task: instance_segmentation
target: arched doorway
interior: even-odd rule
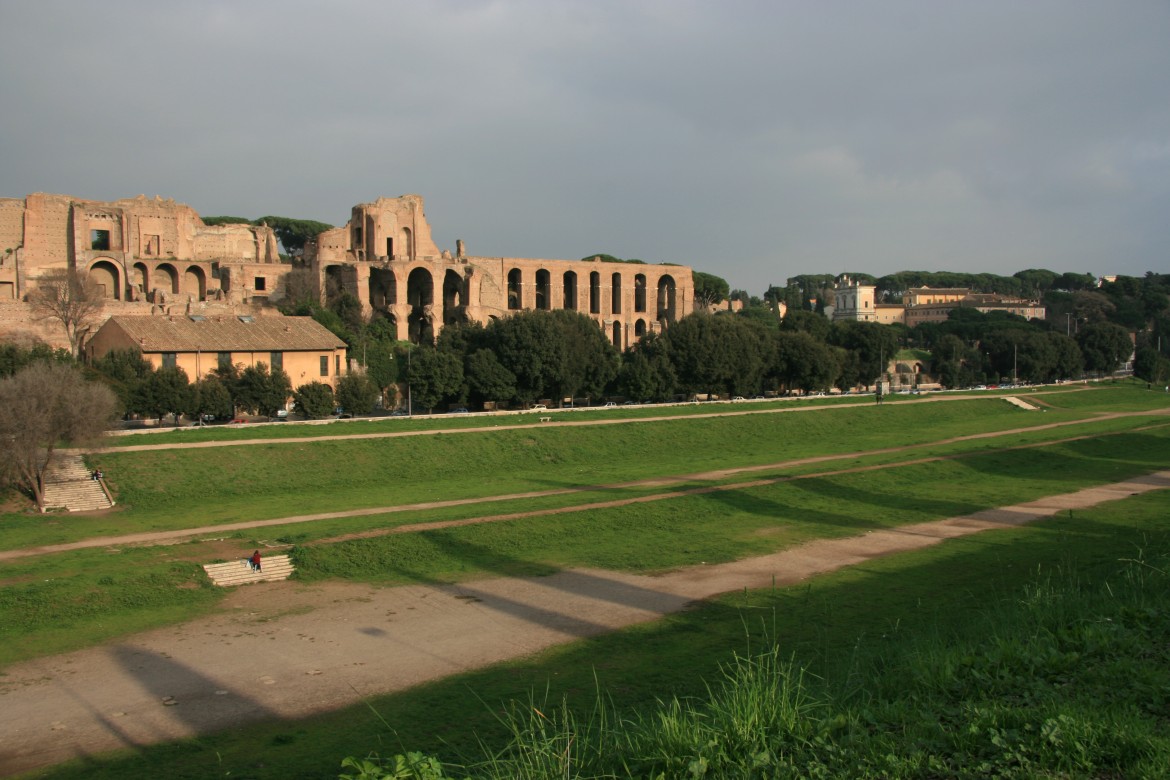
[[[594,271],[590,273],[590,286],[589,290],[590,304],[590,313],[595,314],[600,314],[600,301],[601,297],[600,282],[600,276],[599,272]]]
[[[122,290],[120,282],[121,274],[119,267],[112,259],[98,259],[90,267],[88,274],[89,281],[100,289],[102,298],[117,300],[123,300]]]
[[[150,290],[150,272],[148,266],[144,263],[139,262],[134,264],[131,274],[130,285],[137,289],[137,297],[143,300]]]
[[[622,325],[620,321],[614,321],[612,327],[612,342],[615,347],[620,350],[622,349]]]
[[[634,282],[634,300],[635,312],[646,312],[646,289],[647,283],[645,274],[636,274]]]
[[[536,273],[535,302],[535,309],[546,310],[550,309],[550,290],[551,282],[549,270],[539,269]]]
[[[611,312],[615,314],[622,314],[622,278],[620,273],[614,272],[611,278]]]
[[[397,282],[395,273],[391,270],[371,268],[368,285],[369,301],[372,308],[379,311],[386,311],[390,305],[397,304]]]
[[[444,325],[452,325],[466,320],[466,284],[462,276],[454,270],[449,269],[444,273],[443,292],[443,317]]]
[[[647,328],[646,321],[640,318],[635,321],[635,337],[639,339],[646,334]]]
[[[408,318],[408,336],[410,341],[417,344],[426,343],[431,345],[434,341],[433,309],[434,297],[434,281],[429,271],[423,268],[416,268],[408,275],[407,286],[407,301],[410,307]]]
[[[189,295],[193,295],[195,300],[202,301],[206,299],[206,276],[204,270],[198,266],[189,266],[185,272],[182,285],[182,289]]]
[[[177,295],[180,291],[180,278],[177,269],[172,265],[165,263],[157,266],[155,270],[154,281],[156,288],[169,295]]]

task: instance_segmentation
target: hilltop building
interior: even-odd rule
[[[835,302],[832,315],[833,321],[848,320],[886,324],[901,323],[913,327],[924,322],[941,322],[947,320],[952,310],[959,308],[970,308],[985,313],[1003,311],[1029,319],[1045,319],[1045,308],[1041,303],[996,294],[974,293],[965,288],[912,288],[908,290],[903,304],[875,304],[876,285],[863,284],[845,275],[834,286]]]
[[[22,199],[0,198],[0,301],[21,300],[45,272],[69,268],[87,272],[111,301],[197,301],[228,296],[246,297],[250,291],[265,292],[269,280],[280,275],[278,244],[272,228],[247,224],[207,226],[192,208],[168,199],[139,197],[108,202],[83,200],[64,195],[37,193]]]
[[[270,227],[245,224],[207,226],[191,207],[158,197],[99,202],[39,192],[22,199],[0,198],[0,336],[15,340],[40,339],[56,346],[66,346],[60,328],[34,319],[25,298],[46,273],[69,269],[83,272],[104,291],[106,316],[278,317],[274,303],[284,299],[294,266],[280,261],[276,236]],[[657,332],[694,310],[692,272],[687,266],[470,256],[459,240],[454,255],[435,246],[419,195],[406,195],[353,206],[348,224],[322,233],[306,247],[305,257],[322,300],[344,291],[356,296],[367,316],[377,312],[393,320],[399,338],[419,343],[433,341],[445,325],[464,320],[482,323],[523,310],[571,309],[590,316],[618,349],[626,349],[647,333]]]
[[[434,340],[443,327],[463,319],[484,324],[517,311],[566,309],[578,311],[591,317],[619,349],[626,349],[647,333],[657,332],[693,311],[692,270],[687,266],[476,256],[468,255],[463,241],[457,241],[455,255],[434,245],[420,195],[406,195],[353,206],[348,224],[321,234],[304,254],[324,294],[343,291],[356,296],[366,313],[379,312],[394,322],[400,339],[417,342]]]

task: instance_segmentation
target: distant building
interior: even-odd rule
[[[346,346],[341,339],[310,317],[210,317],[192,316],[112,316],[100,327],[86,345],[87,358],[93,360],[115,350],[132,350],[139,353],[156,368],[181,367],[192,382],[204,378],[218,368],[240,364],[249,367],[264,363],[271,369],[284,370],[294,387],[316,381],[336,388],[338,378],[345,374]]]
[[[1045,319],[1045,308],[1041,303],[1008,296],[986,293],[973,293],[963,288],[936,288],[911,288],[908,294],[904,317],[905,324],[910,328],[925,322],[942,322],[948,319],[952,310],[959,308],[974,309],[984,314],[1000,311],[1030,319]]]
[[[860,283],[845,274],[834,287],[834,302],[831,313],[831,320],[836,321],[848,320],[863,322],[875,322],[881,324],[891,324],[903,321],[904,306],[900,304],[892,304],[876,303],[876,286]]]
[[[948,319],[952,310],[959,308],[971,308],[984,313],[1003,311],[1029,319],[1045,319],[1045,307],[1038,302],[994,294],[972,293],[968,288],[910,288],[903,304],[885,304],[875,303],[876,286],[861,283],[843,275],[834,288],[835,300],[832,316],[833,321],[847,320],[885,324],[902,323],[910,327],[926,322],[941,322]]]

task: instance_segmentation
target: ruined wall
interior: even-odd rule
[[[320,290],[355,294],[366,312],[377,310],[394,320],[400,338],[420,342],[436,337],[443,327],[464,318],[481,323],[519,311],[572,309],[591,317],[617,347],[625,349],[646,333],[653,332],[693,312],[693,281],[690,267],[542,259],[468,256],[462,241],[457,241],[455,257],[435,246],[420,195],[407,195],[356,205],[346,226],[319,234],[315,247],[306,253]]]
[[[5,198],[0,198],[0,264],[7,262],[6,258],[10,257],[6,250],[14,250],[23,244],[24,210],[24,203],[23,199]]]
[[[67,196],[38,193],[29,196],[25,199],[23,264],[25,273],[31,276],[39,275],[41,271],[50,268],[68,268],[72,259],[70,251],[72,242],[71,205],[72,199]]]

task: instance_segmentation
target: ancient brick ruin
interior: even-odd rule
[[[380,313],[393,321],[399,337],[418,343],[432,341],[445,325],[464,319],[482,323],[523,310],[572,309],[587,315],[622,349],[693,311],[692,270],[687,266],[469,256],[459,240],[454,254],[435,245],[420,196],[407,195],[354,206],[348,224],[323,233],[304,252],[321,298],[344,291],[356,296],[366,314]],[[105,314],[280,314],[271,304],[281,301],[293,266],[280,261],[276,236],[270,227],[244,224],[208,226],[192,208],[169,199],[139,197],[108,202],[39,193],[22,198],[0,198],[0,338],[11,340],[41,339],[55,346],[65,345],[63,332],[54,323],[35,320],[25,298],[46,272],[71,268],[87,273],[106,295]]]

